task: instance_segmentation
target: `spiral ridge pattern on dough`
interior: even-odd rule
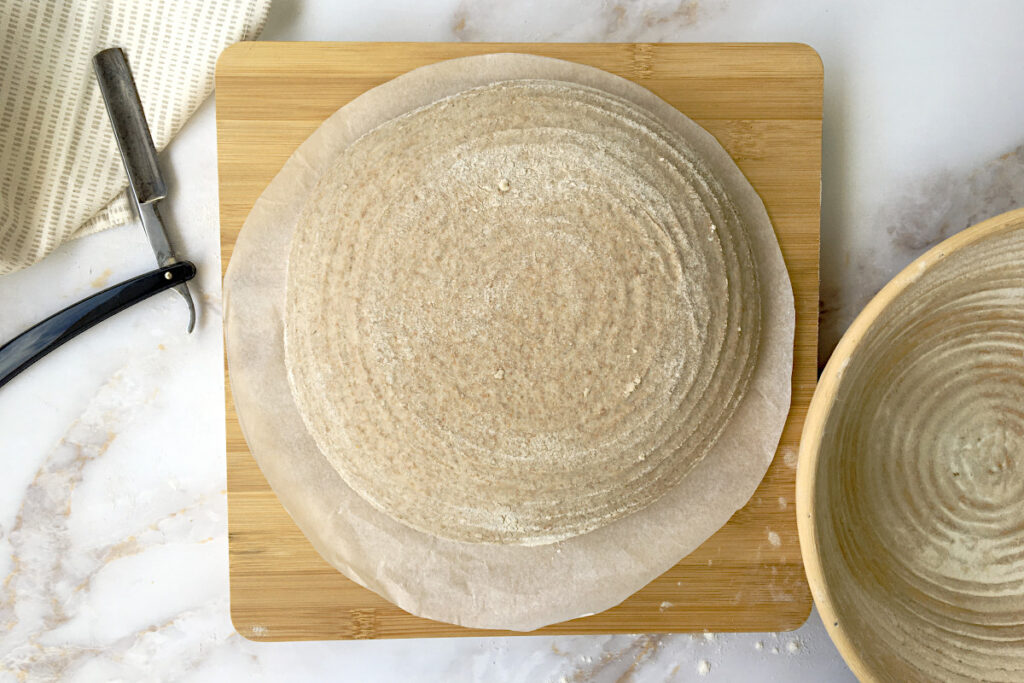
[[[319,448],[352,489],[394,519],[426,533],[462,541],[534,545],[580,535],[648,505],[678,483],[715,443],[746,389],[757,358],[761,316],[760,290],[747,230],[722,188],[684,141],[632,103],[593,88],[556,81],[522,79],[471,89],[389,121],[351,144],[319,183],[298,220],[289,258],[285,316],[286,363],[295,402]]]
[[[1024,681],[1024,225],[1012,230],[969,244],[925,269],[880,315],[848,361],[824,431],[818,477],[818,540],[827,584],[843,626],[872,671],[885,680]]]

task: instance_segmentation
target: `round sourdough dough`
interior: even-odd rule
[[[789,406],[794,314],[788,275],[762,203],[725,151],[701,128],[641,86],[591,67],[527,55],[500,54],[449,60],[413,71],[363,94],[334,114],[300,147],[257,201],[239,237],[225,280],[226,345],[235,405],[250,449],[283,504],[323,557],[352,579],[416,615],[474,627],[526,630],[610,608],[670,567],[718,529],[754,492],[773,456]],[[530,210],[533,200],[549,206],[547,213]],[[532,126],[538,111],[549,126]]]
[[[297,407],[319,448],[350,487],[381,511],[420,531],[461,541],[540,544],[579,535],[647,506],[679,482],[714,444],[746,390],[757,357],[761,304],[747,227],[721,186],[687,142],[631,102],[593,88],[554,80],[514,80],[478,87],[438,101],[383,124],[348,146],[316,185],[298,219],[290,248],[285,311],[285,359]]]

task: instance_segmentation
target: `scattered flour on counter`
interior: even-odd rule
[[[778,533],[773,531],[768,531],[768,539],[772,546],[779,547],[781,544],[781,539]]]
[[[710,642],[716,640],[716,635],[713,633],[709,632],[705,632],[704,631],[703,636],[705,640]]]
[[[784,465],[794,470],[797,466],[798,460],[798,454],[796,450],[791,447],[785,447],[782,449]]]
[[[756,650],[763,650],[764,646],[763,642],[761,641],[757,641],[754,646]]]
[[[666,610],[674,606],[675,605],[671,602],[667,601],[663,601],[660,605],[660,611],[664,612]]]
[[[711,663],[707,660],[701,660],[698,664],[697,671],[700,676],[705,676],[709,673],[711,669]]]
[[[802,643],[797,639],[788,642],[786,646],[787,651],[791,654],[794,654],[802,649]]]
[[[788,505],[788,502],[785,496],[779,496],[778,501],[780,509],[786,509]]]

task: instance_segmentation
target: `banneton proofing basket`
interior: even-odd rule
[[[909,265],[873,298],[844,335],[820,378],[803,431],[797,477],[797,508],[801,549],[811,591],[828,632],[851,669],[862,681],[966,680],[1024,681],[1024,208],[982,222],[942,242]]]

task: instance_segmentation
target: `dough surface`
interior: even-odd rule
[[[757,357],[761,305],[747,225],[689,143],[632,103],[588,86],[538,79],[501,82],[464,91],[385,123],[351,144],[319,182],[299,216],[289,259],[285,322],[286,361],[295,402],[320,449],[348,484],[381,511],[420,531],[466,542],[542,544],[582,534],[649,505],[681,480],[713,445],[745,392]]]

